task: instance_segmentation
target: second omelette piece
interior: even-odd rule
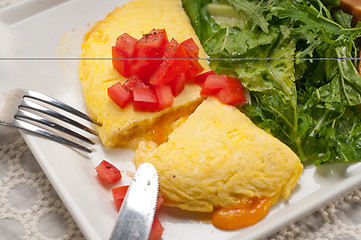
[[[216,208],[222,208],[229,207],[240,201],[247,200],[254,197],[264,197],[272,199],[272,203],[276,202],[279,196],[287,198],[298,179],[303,169],[299,159],[295,153],[283,143],[255,125],[242,113],[235,107],[222,104],[216,98],[209,98],[202,103],[193,114],[169,135],[169,140],[159,146],[152,142],[141,142],[135,156],[135,162],[137,166],[144,162],[148,162],[154,165],[159,173],[160,181],[160,189],[165,199],[165,204],[186,210],[202,212],[211,212]]]

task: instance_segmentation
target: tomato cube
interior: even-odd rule
[[[162,61],[160,65],[152,75],[150,76],[149,83],[153,85],[161,85],[167,83],[171,81],[176,77],[173,75],[168,74],[171,63],[170,61],[165,60],[163,61]]]
[[[157,111],[157,106],[158,104],[156,96],[153,91],[149,88],[133,88],[133,106],[135,111],[144,111],[153,112]]]
[[[161,237],[163,233],[164,229],[159,220],[157,216],[155,216],[154,219],[151,231],[148,240],[159,240]]]
[[[112,184],[116,182],[122,178],[120,171],[114,166],[105,160],[103,160],[96,168],[97,174],[99,178],[107,183]]]
[[[136,75],[144,82],[148,83],[149,81],[150,76],[155,72],[161,62],[160,60],[151,60],[147,59],[149,60],[135,60],[131,66],[130,69],[130,75]]]
[[[199,60],[193,59],[188,59],[190,67],[186,72],[185,71],[186,77],[187,82],[193,82],[195,77],[199,74],[204,71],[204,69],[202,65],[197,61]],[[193,54],[187,51],[189,57],[192,58],[196,58]]]
[[[189,69],[185,72],[186,76],[187,83],[188,82],[193,82],[195,77],[196,76],[204,70],[203,66],[198,62],[197,56],[190,52],[186,49],[185,49],[189,58],[188,61],[189,65]]]
[[[148,33],[143,35],[141,39],[139,39],[135,46],[135,53],[136,57],[151,58],[162,58],[165,50],[168,43],[168,38],[165,29],[153,29]]]
[[[171,88],[173,96],[175,97],[179,95],[184,89],[186,84],[186,73],[181,73],[176,79],[172,80],[169,84]]]
[[[130,76],[130,72],[131,60],[126,59],[126,57],[119,51],[114,47],[116,46],[112,46],[112,63],[114,68],[121,74],[126,77],[128,77]]]
[[[119,211],[126,195],[127,191],[129,187],[129,185],[124,185],[126,186],[122,186],[114,188],[112,190],[113,199],[117,209]]]
[[[150,87],[148,86],[136,75],[132,75],[124,84],[124,86],[127,90],[132,91],[133,91],[134,88],[146,88]]]
[[[187,59],[188,55],[184,48],[174,39],[171,39],[169,45],[165,51],[164,58],[169,58],[171,59],[166,59],[161,63],[159,67],[151,77],[149,82],[153,85],[162,85],[168,83],[174,79],[180,74],[184,72],[191,67]],[[179,60],[174,58],[181,58]]]
[[[131,93],[122,83],[118,82],[107,89],[108,95],[110,99],[120,107],[123,108],[130,102],[132,98],[132,94]]]
[[[127,192],[129,188],[129,185],[125,185],[123,186],[112,188],[112,194],[114,202],[118,211],[119,211],[123,202]],[[158,211],[162,205],[164,201],[164,198],[160,196],[158,196],[156,207],[156,211]]]
[[[139,39],[135,46],[135,57],[138,58],[133,64],[131,68],[131,75],[135,74],[139,76],[143,81],[147,82],[149,78],[155,71],[158,68],[162,61],[161,59],[153,60],[150,58],[162,58],[165,50],[168,44],[168,38],[165,29],[153,29],[148,33],[143,35],[141,39]]]
[[[190,38],[186,40],[181,43],[182,46],[189,52],[193,55],[196,56],[198,56],[199,52],[199,48],[198,46],[193,39],[194,38]]]
[[[157,110],[160,111],[169,107],[172,106],[174,98],[173,96],[171,87],[168,85],[160,85],[154,87],[154,91],[157,98],[158,103]]]
[[[135,38],[126,33],[123,33],[118,37],[116,41],[115,48],[125,56],[125,57],[130,58],[134,57],[135,46],[138,40]]]
[[[156,208],[156,211],[159,210],[162,205],[163,205],[164,199],[162,196],[158,196]]]
[[[225,75],[209,75],[205,80],[202,86],[201,93],[203,95],[209,95],[207,96],[215,95],[213,96],[217,95],[220,90],[226,86],[227,82],[227,76]]]
[[[246,102],[246,98],[243,91],[243,87],[239,80],[232,78],[228,77],[226,86],[222,89],[221,89],[217,95],[219,101],[225,104],[236,106]]]
[[[215,75],[215,73],[212,69],[212,71],[208,71],[198,75],[194,78],[194,80],[198,85],[202,85],[207,78],[207,77],[211,75]]]

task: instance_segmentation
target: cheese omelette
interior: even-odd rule
[[[178,207],[185,210],[204,212],[211,212],[215,208],[231,206],[239,200],[244,200],[254,197],[265,197],[272,198],[274,203],[279,196],[288,197],[292,188],[296,183],[303,169],[299,159],[295,153],[283,143],[252,123],[252,121],[236,108],[232,106],[222,104],[216,98],[209,98],[198,107],[193,114],[169,135],[168,141],[160,145],[150,142],[141,142],[135,156],[136,165],[146,162],[153,164],[159,173],[160,187],[165,199],[165,204]]]
[[[246,200],[254,197],[271,199],[274,204],[280,196],[287,198],[302,172],[302,165],[296,155],[284,144],[256,126],[242,113],[235,107],[222,104],[215,98],[210,97],[205,100],[200,94],[200,86],[188,84],[183,92],[175,99],[172,107],[159,112],[135,112],[130,104],[122,110],[107,97],[107,88],[115,83],[127,81],[113,68],[111,60],[85,60],[80,63],[79,72],[84,96],[91,116],[103,125],[97,129],[103,143],[109,147],[130,147],[137,148],[134,160],[137,166],[143,162],[153,163],[159,174],[161,191],[165,200],[165,204],[186,210],[202,212],[211,212],[215,209],[231,206],[240,200]],[[153,28],[166,29],[169,38],[174,38],[179,42],[192,37],[200,48],[200,58],[207,57],[204,52],[186,14],[182,8],[180,0],[134,0],[113,11],[103,20],[94,25],[86,37],[82,47],[81,58],[111,58],[111,48],[120,34],[127,33],[138,39]],[[210,70],[206,62],[200,62],[206,71]]]
[[[79,73],[84,97],[90,114],[98,122],[103,126],[98,128],[99,136],[106,147],[136,147],[140,139],[152,139],[157,138],[161,135],[167,135],[168,129],[173,121],[192,112],[201,102],[204,98],[200,94],[200,87],[195,84],[188,84],[181,94],[175,98],[172,107],[156,113],[133,111],[132,103],[122,110],[107,97],[107,88],[118,82],[125,82],[127,79],[118,73],[114,68],[111,60],[82,60],[79,67]],[[183,9],[179,0],[135,0],[115,9],[103,21],[97,22],[86,36],[82,48],[81,58],[112,58],[111,46],[115,45],[117,37],[122,33],[126,33],[138,39],[144,34],[155,28],[166,29],[169,39],[174,38],[180,42],[192,37],[200,48],[199,57],[203,59],[206,55],[191,25],[188,17]],[[205,61],[200,61],[206,72],[210,69]]]

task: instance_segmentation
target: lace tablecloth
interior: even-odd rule
[[[83,235],[56,193],[23,139],[18,130],[0,126],[0,240],[24,239],[29,240],[42,239],[47,240],[53,239],[84,239]],[[352,240],[361,239],[361,189],[356,189],[351,192],[330,203],[297,223],[293,223],[268,238],[268,240],[295,239],[319,239]],[[0,8],[10,4],[25,0],[0,0]]]

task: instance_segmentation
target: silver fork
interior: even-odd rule
[[[66,104],[58,100],[43,94],[29,90],[17,88],[0,93],[0,125],[20,128],[45,137],[52,140],[90,153],[90,149],[80,144],[65,138],[40,126],[44,125],[49,128],[57,130],[90,144],[94,144],[94,142],[88,138],[72,130],[46,118],[34,113],[38,112],[72,125],[90,134],[97,135],[96,131],[62,114],[55,111],[50,108],[46,107],[47,104],[65,111],[94,124],[101,126],[85,114]],[[46,104],[43,105],[36,103],[38,101]],[[37,100],[36,101],[31,101],[31,99]]]

